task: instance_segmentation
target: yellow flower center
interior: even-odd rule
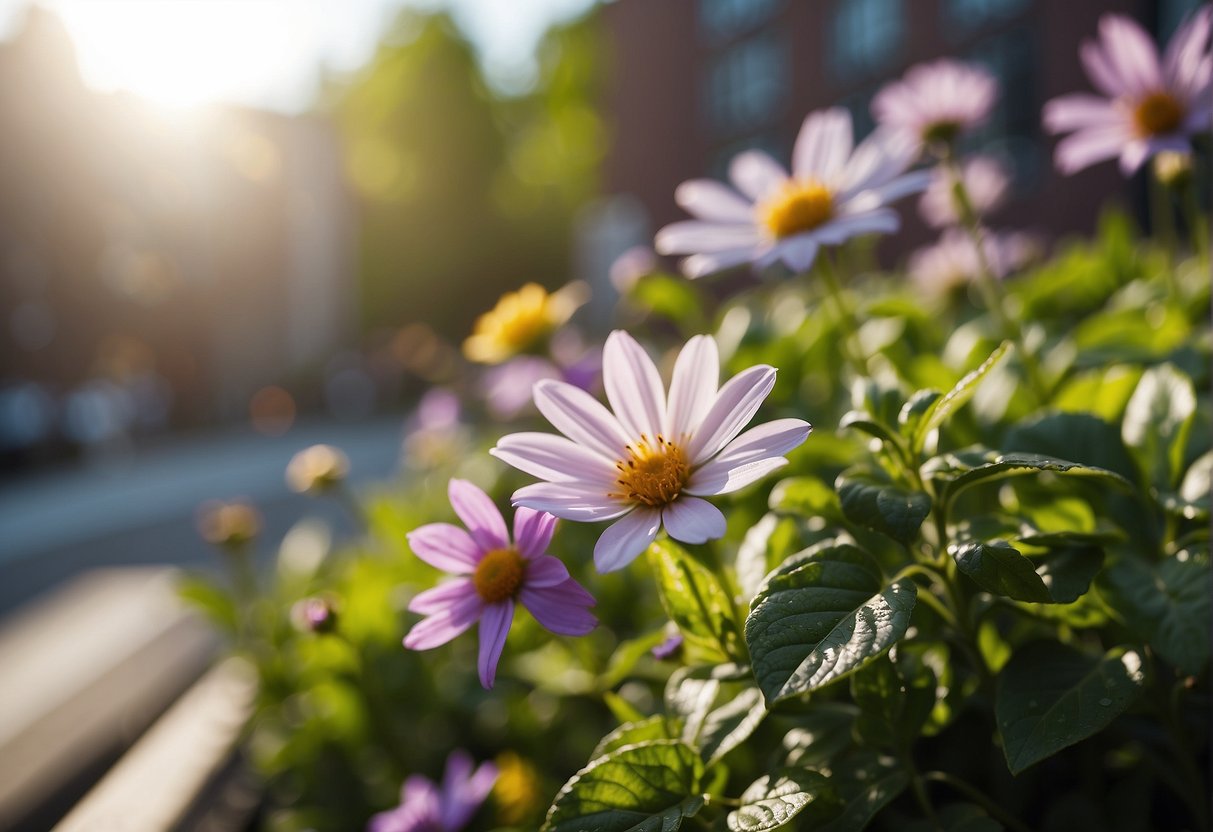
[[[500,363],[518,354],[534,348],[569,318],[583,300],[583,288],[576,283],[550,294],[540,284],[528,283],[517,291],[504,294],[493,309],[479,317],[474,326],[472,335],[465,340],[463,348],[465,356],[473,361],[489,364]]]
[[[1149,94],[1139,101],[1133,111],[1133,121],[1139,132],[1148,136],[1172,132],[1180,126],[1185,115],[1184,108],[1175,98],[1166,92],[1158,91]]]
[[[474,587],[482,599],[487,603],[497,603],[513,597],[522,585],[525,572],[525,561],[513,547],[492,550],[485,554],[474,570],[472,577]]]
[[[781,238],[810,230],[820,225],[831,217],[833,198],[829,188],[814,180],[802,182],[789,181],[783,185],[777,193],[759,205],[757,209],[760,221],[775,238]]]
[[[613,495],[652,507],[662,507],[674,501],[685,486],[690,472],[690,467],[684,450],[660,435],[652,442],[643,434],[639,443],[627,446],[628,457],[617,462],[619,492]]]

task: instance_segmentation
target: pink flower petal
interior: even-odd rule
[[[1058,97],[1047,102],[1043,111],[1043,121],[1045,128],[1054,133],[1065,132],[1090,127],[1104,127],[1124,122],[1124,114],[1107,99],[1084,93],[1076,93]]]
[[[481,614],[485,608],[479,596],[474,594],[456,599],[443,611],[434,614],[417,623],[406,636],[403,643],[406,648],[416,650],[426,650],[446,643],[463,633],[480,618]]]
[[[655,237],[654,245],[657,252],[663,254],[678,254],[715,253],[758,244],[761,235],[750,217],[745,223],[690,220],[675,222],[660,229]]]
[[[605,407],[586,392],[568,383],[557,381],[541,381],[536,384],[534,390],[535,404],[544,417],[558,430],[570,439],[600,454],[610,460],[618,460],[623,457],[624,447],[630,441],[617,420]]]
[[[1064,174],[1069,175],[1098,162],[1118,157],[1126,144],[1134,139],[1120,128],[1100,128],[1077,131],[1064,139],[1057,145],[1055,152],[1055,160],[1058,167]]]
[[[745,462],[712,460],[693,474],[684,493],[701,496],[713,496],[733,492],[754,483],[787,464],[787,459],[782,457],[772,457]]]
[[[729,176],[740,191],[752,200],[762,200],[773,192],[789,178],[788,174],[779,163],[764,152],[756,150],[748,150],[734,157],[730,165]]]
[[[454,751],[449,757],[443,783],[442,803],[440,817],[442,830],[462,830],[476,811],[488,797],[498,777],[497,767],[492,762],[484,762],[472,773],[471,758],[464,751]],[[452,761],[456,754],[461,756],[453,770]]]
[[[481,684],[486,689],[492,689],[494,682],[498,663],[505,644],[512,621],[515,603],[511,600],[506,600],[502,602],[485,606],[479,625],[479,652],[478,667]]]
[[[520,601],[540,624],[551,632],[563,635],[579,636],[587,634],[597,626],[598,620],[586,607],[593,604],[592,598],[586,604],[587,592],[574,580],[568,579],[564,584],[545,588],[524,587],[520,594]]]
[[[556,526],[557,518],[549,514],[523,506],[516,509],[514,517],[514,542],[519,554],[528,559],[537,558],[544,555],[550,543]]]
[[[599,483],[608,487],[616,478],[615,459],[609,459],[598,452],[562,436],[537,432],[521,432],[502,437],[490,451],[491,455],[524,472],[549,482],[564,482]]]
[[[1084,42],[1079,49],[1080,59],[1089,78],[1098,91],[1110,98],[1119,98],[1131,93],[1128,83],[1120,76],[1118,66],[1108,59],[1101,43],[1096,42]]]
[[[527,564],[524,587],[538,588],[551,587],[561,584],[570,578],[567,568],[558,558],[548,555],[541,555]]]
[[[715,454],[738,434],[753,417],[774,386],[776,375],[776,369],[767,365],[760,365],[747,369],[730,380],[722,387],[691,442],[688,451],[693,465],[699,465]]]
[[[695,279],[736,267],[754,260],[757,255],[757,247],[745,247],[709,254],[696,254],[682,261],[681,268],[684,274],[690,278]]]
[[[654,539],[661,525],[661,512],[644,506],[633,510],[608,527],[599,538],[594,548],[594,560],[596,568],[601,574],[617,570],[627,565],[644,551]]]
[[[466,526],[473,539],[483,551],[504,548],[509,545],[508,531],[502,514],[485,492],[470,482],[459,479],[451,479],[448,486],[448,496],[453,509]]]
[[[796,178],[802,180],[811,179],[824,183],[834,183],[841,174],[843,168],[853,149],[852,123],[850,114],[845,108],[835,107],[827,110],[812,112],[804,121],[794,146],[792,170]]]
[[[1168,44],[1163,61],[1165,80],[1168,86],[1190,99],[1194,96],[1201,87],[1202,64],[1209,65],[1206,47],[1213,22],[1213,8],[1207,5],[1198,9],[1185,24],[1180,27]]]
[[[750,223],[753,219],[754,206],[727,186],[713,180],[700,179],[684,182],[677,187],[674,194],[675,202],[686,211],[702,219],[726,223]]]
[[[575,483],[536,483],[519,489],[513,494],[512,501],[515,506],[522,506],[549,513],[559,518],[580,522],[604,521],[618,517],[630,510],[630,504],[610,499],[602,489]]]
[[[705,500],[695,497],[682,495],[662,510],[662,522],[670,536],[685,543],[698,544],[722,537],[726,530],[726,521],[719,509]]]
[[[802,444],[812,431],[812,425],[802,420],[793,418],[784,418],[765,423],[744,432],[722,449],[720,453],[713,462],[719,462],[739,464],[755,461],[762,458],[782,456]]]
[[[690,339],[680,352],[675,364],[666,407],[666,432],[673,441],[683,441],[683,437],[691,435],[711,406],[718,389],[720,368],[717,344],[711,336],[699,335]]]
[[[1137,22],[1127,16],[1116,14],[1106,14],[1100,20],[1100,34],[1103,40],[1105,57],[1116,67],[1118,75],[1129,87],[1130,93],[1139,94],[1162,87],[1163,82],[1157,49],[1152,39]]]
[[[628,333],[615,329],[607,338],[603,352],[603,376],[605,392],[613,410],[622,425],[634,437],[646,436],[651,442],[663,429],[665,402],[665,390],[655,365],[641,346]]]
[[[428,615],[440,612],[459,600],[475,594],[475,589],[470,579],[457,579],[444,582],[413,597],[408,606],[409,611],[424,615]]]
[[[417,528],[405,535],[410,547],[421,560],[438,569],[455,574],[464,574],[472,572],[482,555],[482,549],[465,530],[448,523],[432,523]]]

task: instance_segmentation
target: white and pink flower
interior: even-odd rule
[[[581,522],[616,521],[602,533],[594,549],[595,565],[601,573],[623,568],[646,549],[662,527],[676,540],[696,544],[725,535],[725,517],[705,498],[739,490],[786,464],[785,454],[805,441],[812,426],[800,419],[779,419],[742,432],[774,386],[776,370],[768,365],[753,366],[718,387],[720,369],[717,345],[709,335],[692,337],[677,357],[668,394],[654,363],[636,341],[622,330],[609,335],[604,350],[604,387],[613,413],[584,391],[564,382],[544,381],[535,386],[536,407],[564,436],[535,432],[511,434],[502,438],[490,453],[513,466],[544,481],[515,491],[513,504]]]
[[[1056,147],[1055,162],[1062,172],[1068,175],[1104,160],[1118,158],[1122,174],[1131,175],[1148,159],[1163,150],[1190,151],[1190,136],[1208,130],[1213,119],[1213,57],[1208,46],[1213,23],[1213,9],[1205,5],[1175,33],[1161,58],[1153,41],[1138,23],[1123,15],[1107,14],[1100,19],[1098,40],[1083,43],[1080,54],[1086,72],[1101,96],[1084,93],[1069,94],[1049,101],[1044,108],[1044,124],[1052,133],[1070,133]]]
[[[794,146],[791,173],[766,153],[749,149],[733,159],[728,173],[736,190],[713,180],[692,180],[682,183],[674,193],[677,203],[697,218],[670,224],[659,231],[654,244],[660,254],[691,255],[682,262],[683,271],[692,279],[750,262],[762,269],[779,262],[798,273],[810,269],[821,246],[838,245],[854,237],[874,233],[894,233],[900,226],[899,217],[887,204],[927,186],[927,172],[904,173],[916,156],[916,148],[879,130],[855,148],[850,113],[840,107],[809,114]]]

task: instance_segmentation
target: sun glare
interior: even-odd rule
[[[184,107],[223,99],[248,101],[257,97],[259,90],[280,89],[300,74],[298,64],[315,60],[307,51],[308,36],[299,29],[311,22],[311,15],[293,15],[290,0],[101,0],[66,2],[56,6],[76,46],[81,72],[88,85],[103,90],[127,90],[167,106]]]

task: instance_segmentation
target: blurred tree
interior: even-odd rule
[[[571,215],[593,193],[602,146],[600,121],[593,107],[599,65],[593,20],[583,19],[549,31],[541,45],[539,77],[532,91],[516,97],[495,96],[484,81],[472,49],[445,13],[407,11],[398,16],[363,73],[334,94],[332,105],[345,141],[347,174],[361,202],[361,272],[363,320],[368,328],[424,321],[450,337],[463,337],[475,316],[490,306],[501,292],[531,280],[555,287],[569,278]]]

